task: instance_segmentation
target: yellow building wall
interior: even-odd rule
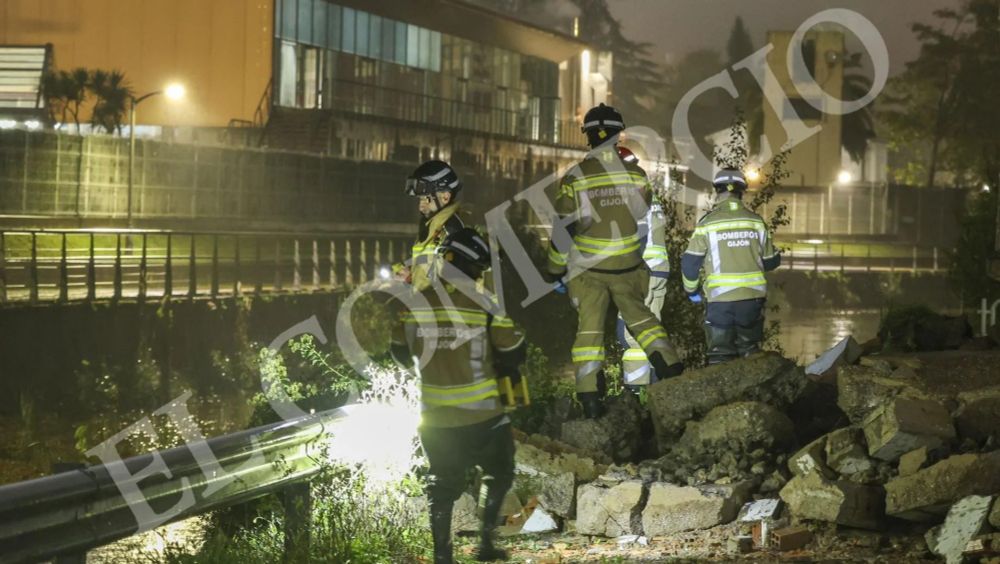
[[[816,72],[815,85],[807,84],[801,93],[796,88],[789,73],[786,57],[793,32],[769,32],[768,41],[775,48],[768,54],[767,62],[778,84],[767,84],[771,88],[777,88],[789,98],[807,97],[816,98],[819,92],[816,86],[838,100],[842,97],[843,83],[843,71],[844,35],[838,32],[814,32],[806,36],[816,40]],[[787,183],[791,185],[825,186],[835,181],[841,168],[841,149],[842,119],[839,114],[824,111],[819,120],[803,120],[807,127],[821,126],[821,131],[794,145],[790,152],[786,167],[792,173]],[[763,104],[764,116],[764,133],[773,151],[777,152],[789,139],[780,117],[766,100]],[[828,64],[825,57],[828,52],[839,53],[841,63]]]
[[[233,118],[251,120],[272,73],[273,0],[0,0],[0,44],[52,44],[55,68],[63,71],[81,67],[123,71],[137,96],[161,89],[169,82],[181,82],[188,92],[184,100],[172,103],[163,96],[155,96],[143,102],[137,109],[137,123],[171,126],[224,126]]]

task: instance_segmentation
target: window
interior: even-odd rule
[[[441,34],[438,32],[431,32],[431,53],[430,70],[437,72],[441,71]]]
[[[296,100],[297,76],[297,57],[294,43],[289,41],[282,41],[280,51],[280,72],[278,84],[278,105],[281,106],[291,107],[295,106]]]
[[[342,8],[338,5],[328,5],[327,20],[327,45],[330,49],[341,50],[341,31]]]
[[[370,57],[377,59],[382,59],[382,40],[381,36],[382,26],[382,18],[378,16],[370,16],[369,31],[369,45],[368,52]]]
[[[322,47],[328,47],[327,36],[327,17],[328,5],[326,0],[315,0],[313,7],[313,14],[311,23],[312,27],[312,38],[313,44]]]
[[[355,44],[355,29],[356,11],[349,8],[343,8],[342,17],[342,31],[341,35],[342,45],[342,51],[349,53],[356,53]]]
[[[419,53],[417,66],[425,69],[430,68],[430,58],[431,42],[430,37],[431,33],[429,29],[419,28]]]
[[[282,0],[281,5],[281,37],[288,39],[294,39],[296,36],[297,0]]]
[[[393,61],[395,52],[394,44],[395,36],[395,21],[383,18],[380,32],[381,34],[381,52],[380,59],[388,61]]]
[[[406,59],[405,64],[409,66],[415,67],[419,66],[419,28],[413,25],[407,24],[407,38]]]
[[[298,12],[297,37],[300,43],[312,43],[312,23],[311,25],[313,6],[313,0],[298,0]],[[325,0],[317,0],[322,2]]]
[[[369,21],[370,17],[367,12],[357,11],[356,18],[355,54],[365,56],[370,56],[368,39],[369,35]]]
[[[407,33],[407,25],[401,22],[394,22],[395,32],[395,51],[392,61],[401,65],[406,65]]]

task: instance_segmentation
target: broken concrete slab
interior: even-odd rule
[[[763,447],[765,451],[782,450],[793,444],[795,439],[794,426],[790,419],[781,412],[765,403],[748,401],[732,403],[714,408],[701,420],[689,422],[685,432],[678,442],[676,448],[688,452],[705,452],[722,445],[732,451],[737,444],[740,452],[748,452]]]
[[[860,424],[873,411],[889,400],[905,391],[909,386],[908,382],[883,376],[875,369],[863,366],[840,366],[837,372],[837,405],[847,416],[851,423]]]
[[[536,507],[525,522],[521,529],[521,533],[542,533],[558,531],[559,527],[557,522],[554,517],[547,512],[541,507]]]
[[[576,481],[573,472],[566,472],[555,476],[542,478],[540,483],[539,492],[537,496],[540,505],[554,514],[564,518],[573,518],[574,514],[576,495]]]
[[[623,394],[606,399],[607,413],[598,419],[579,419],[564,422],[561,427],[560,440],[565,443],[589,452],[600,452],[616,462],[632,460],[636,458],[642,445],[642,422],[645,411],[634,394]]]
[[[889,360],[875,356],[866,356],[861,358],[859,362],[860,365],[875,369],[876,372],[883,376],[890,376],[893,372],[893,365]]]
[[[795,363],[774,353],[759,353],[746,358],[688,371],[679,376],[655,383],[648,387],[649,397],[648,406],[651,413],[657,437],[662,449],[683,433],[687,421],[701,418],[715,407],[736,401],[759,401],[780,409],[792,404],[801,394],[809,382],[804,373]]]
[[[772,520],[777,518],[782,507],[780,499],[775,498],[773,499],[763,499],[747,503],[742,507],[737,517],[738,520],[743,523],[750,523],[763,520]]]
[[[832,431],[827,437],[825,452],[827,465],[841,475],[850,476],[869,471],[874,467],[874,462],[869,458],[861,430],[854,427],[848,427]]]
[[[957,436],[947,409],[939,403],[928,400],[897,397],[871,413],[862,425],[870,454],[877,459],[891,462],[908,452],[921,447],[932,449],[939,448]]]
[[[788,467],[794,476],[798,476],[814,472],[818,472],[824,477],[828,479],[836,479],[836,473],[826,465],[826,449],[827,435],[823,435],[808,444],[790,457],[788,461]]]
[[[928,460],[928,449],[925,447],[920,447],[901,456],[898,465],[898,472],[899,476],[908,476],[914,474],[925,466]]]
[[[884,493],[880,488],[856,484],[845,481],[830,481],[815,472],[793,478],[780,492],[781,499],[787,504],[792,515],[800,519],[807,519],[831,522],[853,527],[877,529],[882,521]]]
[[[956,500],[972,495],[990,495],[1000,492],[1000,450],[984,454],[966,454],[954,455],[909,476],[901,476],[886,483],[886,513],[891,516],[913,521],[934,521],[939,519]]]
[[[852,336],[848,336],[823,353],[805,368],[805,373],[818,381],[827,381],[832,382],[836,380],[836,369],[840,366],[853,364],[862,356],[862,348]]]
[[[949,509],[945,521],[936,534],[929,537],[928,547],[934,553],[945,558],[948,564],[961,564],[966,546],[978,535],[983,532],[987,522],[987,517],[993,500],[992,496],[968,496],[958,501]]]
[[[581,486],[578,491],[575,527],[580,534],[616,537],[627,534],[642,534],[641,527],[640,516],[646,497],[646,493],[643,483],[639,480],[632,480],[607,488],[589,484]]]
[[[970,438],[978,442],[986,440],[990,437],[1000,440],[1000,387],[995,386],[988,388],[959,394],[960,406],[955,415],[955,422],[959,436],[963,438]]]
[[[700,529],[705,529],[734,520],[739,510],[748,498],[754,483],[746,482],[724,485],[715,484],[695,487],[681,486],[660,482],[651,484],[648,499],[642,513],[642,525],[644,533],[648,536],[659,536]]]
[[[588,452],[540,435],[528,435],[515,431],[517,446],[515,453],[516,472],[528,475],[557,475],[567,472],[572,472],[578,482],[588,482],[593,480],[607,469],[610,460],[600,453]]]

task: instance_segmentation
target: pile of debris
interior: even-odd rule
[[[849,337],[806,368],[771,352],[693,371],[650,386],[646,407],[630,394],[611,399],[607,415],[597,420],[561,421],[559,437],[518,436],[517,478],[507,523],[526,532],[562,531],[639,541],[732,523],[735,531],[729,544],[730,551],[794,550],[822,543],[813,536],[824,531],[875,531],[875,535],[924,534],[928,551],[956,563],[968,556],[1000,557],[1000,374],[994,374],[994,386],[943,392],[925,383],[920,355],[869,354]],[[998,366],[1000,354],[990,353],[987,366]]]

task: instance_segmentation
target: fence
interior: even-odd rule
[[[949,254],[936,247],[922,247],[906,245],[855,243],[797,244],[785,245],[779,240],[777,244],[785,247],[782,253],[782,269],[797,271],[850,272],[937,273],[945,271],[950,264]]]
[[[329,290],[373,279],[383,267],[408,257],[411,240],[401,235],[334,234],[238,232],[184,232],[137,230],[2,230],[0,234],[0,305],[15,302],[63,302],[77,300],[105,300],[161,298],[166,296],[211,297],[249,293],[267,293]]]
[[[403,182],[416,165],[406,163],[355,161],[310,154],[243,148],[177,144],[142,139],[137,141],[131,216],[137,220],[225,220],[248,221],[294,229],[306,224],[369,223],[414,223],[416,218],[415,205],[401,194]],[[0,216],[40,216],[50,218],[126,219],[129,215],[128,179],[129,155],[127,138],[107,136],[80,136],[42,131],[2,130],[0,134]],[[463,175],[464,183],[477,189],[467,191],[473,202],[485,205],[503,200],[512,195],[517,183],[511,180]]]

